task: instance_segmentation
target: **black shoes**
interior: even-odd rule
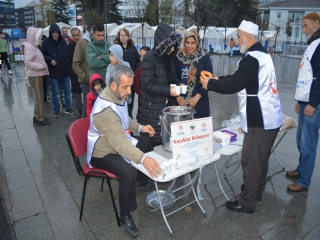
[[[228,208],[230,210],[237,212],[242,212],[250,214],[254,213],[254,210],[246,210],[242,208],[239,204],[237,200],[235,201],[228,201],[226,204],[226,208]]]
[[[44,119],[43,121],[40,121],[35,118],[34,116],[33,119],[33,125],[38,126],[44,126],[52,124],[45,118]]]
[[[129,216],[122,217],[121,220],[121,224],[126,234],[131,237],[134,238],[137,236],[138,236],[138,229],[135,224],[131,216],[132,215],[127,215]]]
[[[136,184],[137,190],[141,190],[150,191],[156,190],[155,189],[154,181],[150,180],[147,180],[141,183],[137,181]]]

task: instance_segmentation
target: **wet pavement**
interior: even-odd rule
[[[107,186],[102,193],[100,189],[100,180],[90,179],[88,183],[83,220],[79,222],[79,212],[84,178],[78,175],[73,163],[64,135],[70,125],[78,117],[61,114],[59,119],[53,118],[53,111],[50,105],[45,105],[46,116],[51,122],[51,126],[41,127],[34,127],[32,123],[33,113],[33,91],[24,84],[24,67],[21,63],[12,66],[13,76],[9,76],[4,66],[1,77],[0,88],[0,143],[1,147],[0,164],[0,184],[14,229],[18,240],[25,239],[128,239],[122,229],[117,227]],[[201,188],[201,193],[205,200],[201,202],[208,216],[204,216],[198,206],[194,204],[175,214],[167,217],[176,239],[319,239],[320,233],[320,160],[319,148],[311,185],[308,191],[293,193],[287,191],[285,187],[294,180],[287,178],[272,155],[269,170],[270,175],[262,201],[257,203],[255,214],[235,213],[224,208],[226,200],[216,184]],[[285,114],[297,119],[297,115],[293,112],[295,86],[300,59],[279,56],[275,55],[274,60],[282,109]],[[137,196],[138,208],[132,215],[139,229],[138,239],[169,239],[170,235],[159,211],[151,214],[145,200],[148,192],[138,191]],[[224,95],[210,92],[210,105],[215,129],[221,129],[221,121],[229,118],[238,111],[236,94]],[[297,166],[299,153],[296,147],[294,130],[288,132],[275,152],[287,171]],[[214,75],[230,74],[235,71],[240,56],[213,56]],[[229,197],[238,197],[242,183],[240,170],[222,182],[234,182],[225,188]],[[206,183],[215,177],[213,165],[207,165],[203,171],[202,183]],[[118,196],[118,181],[112,181],[115,196]],[[222,157],[217,164],[220,169],[228,158]],[[180,200],[172,208],[183,206],[186,200]],[[177,184],[182,184],[186,178],[181,177]],[[164,184],[159,188],[165,188]]]

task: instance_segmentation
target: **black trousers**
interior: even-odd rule
[[[8,55],[7,52],[4,52],[0,53],[1,55],[0,60],[1,58],[0,69],[1,71],[2,65],[4,62],[5,62],[7,66],[8,70],[11,70],[10,64],[8,59]]]
[[[136,198],[136,180],[140,182],[147,181],[148,177],[139,171],[138,171],[130,164],[123,159],[120,155],[116,154],[110,154],[100,158],[92,157],[91,161],[91,165],[95,167],[105,169],[115,174],[119,177],[119,203],[121,211],[130,212],[134,211],[137,207]],[[149,137],[137,136],[133,136],[138,140],[137,147],[143,152],[147,152],[152,151],[152,145]]]
[[[279,128],[272,130],[265,130],[262,128],[255,128],[249,127],[248,132],[244,137],[241,162],[243,171],[243,176],[244,188],[241,192],[240,197],[238,201],[241,207],[247,210],[254,210],[255,204],[257,197],[261,197],[266,185],[266,180],[268,169],[269,160],[271,152],[272,147],[277,136]]]

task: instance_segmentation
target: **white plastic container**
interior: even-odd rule
[[[213,131],[213,136],[216,142],[217,142],[223,146],[229,145],[230,143],[230,136],[231,138],[230,134],[227,134],[220,131],[215,131],[214,133]]]

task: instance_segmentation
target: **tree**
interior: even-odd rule
[[[289,40],[290,42],[290,38],[292,35],[292,29],[291,22],[291,18],[288,18],[286,25],[285,32],[287,36],[288,38],[289,36]]]
[[[118,7],[122,4],[121,0],[70,0],[73,2],[79,2],[82,4],[83,14],[83,18],[85,23],[84,26],[85,29],[88,30],[91,28],[94,23],[107,23],[114,22],[120,24],[121,24],[122,17],[121,16],[119,12],[119,8]],[[107,21],[105,21],[105,2],[107,2],[107,11],[106,13],[107,17]]]
[[[70,12],[68,3],[70,2],[61,0],[58,0],[50,2],[52,10],[55,12],[55,21],[58,22],[63,22],[68,24],[72,17],[69,16],[69,12]]]
[[[224,48],[225,50],[227,46],[226,40],[226,37],[227,27],[230,27],[230,23],[232,22],[232,18],[229,16],[232,16],[236,14],[237,12],[233,7],[232,5],[226,5],[228,6],[224,6],[218,14],[217,17],[220,21],[225,29],[225,34],[224,32],[225,37]]]
[[[272,30],[276,31],[275,38],[275,46],[277,46],[277,38],[280,32],[284,29],[286,25],[286,21],[285,20],[277,19],[278,20],[269,23],[269,28]]]
[[[173,22],[173,12],[174,0],[162,0],[160,4],[159,11],[160,12],[159,15],[160,22],[164,22],[170,24],[174,23]]]
[[[55,14],[53,10],[51,10],[49,2],[43,2],[39,4],[35,7],[35,13],[37,16],[37,26],[43,28],[55,22]]]
[[[109,0],[107,3],[107,22],[110,23],[117,23],[119,26],[122,22],[121,21],[123,20],[118,7],[123,4],[122,3],[120,0]]]
[[[159,4],[158,0],[148,0],[148,4],[147,4],[145,16],[146,18],[146,22],[147,22],[152,26],[158,25],[159,21]]]

